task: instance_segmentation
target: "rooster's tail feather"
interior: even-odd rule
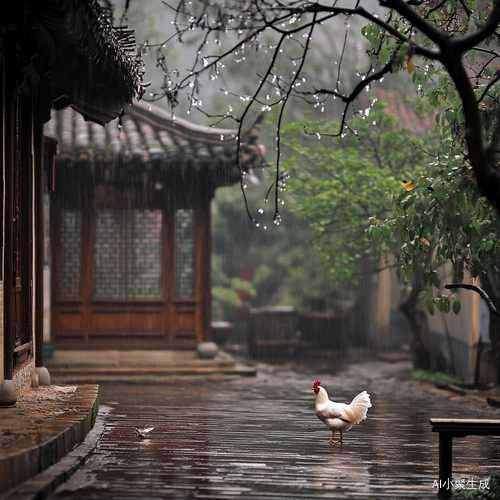
[[[366,418],[368,409],[372,406],[369,394],[365,390],[355,397],[345,410],[348,416],[350,421],[357,424]]]

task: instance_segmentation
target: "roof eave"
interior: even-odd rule
[[[117,30],[112,27],[96,0],[47,0],[41,1],[28,0],[27,3],[37,19],[40,36],[49,47],[50,93],[56,109],[71,105],[87,119],[102,124],[106,123],[117,117],[123,109],[131,103],[135,95],[141,96],[142,88],[142,64],[130,51],[132,34],[131,30]]]

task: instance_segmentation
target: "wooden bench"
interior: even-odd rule
[[[476,419],[451,419],[431,418],[430,422],[433,432],[439,432],[439,496],[451,496],[452,492],[451,488],[452,472],[452,443],[453,437],[464,437],[470,435],[500,435],[500,420]]]

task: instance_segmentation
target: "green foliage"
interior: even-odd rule
[[[408,179],[412,181],[411,189],[400,188],[389,201],[392,215],[383,220],[375,219],[366,234],[375,242],[381,237],[390,242],[398,239],[401,243],[397,256],[400,267],[397,272],[399,278],[407,282],[418,268],[423,275],[427,308],[432,315],[435,311],[460,313],[461,306],[452,294],[442,293],[443,282],[453,273],[453,281],[461,282],[466,278],[465,271],[474,278],[496,267],[500,257],[500,223],[497,211],[479,193],[469,159],[465,137],[465,124],[464,107],[457,87],[447,69],[434,60],[413,56],[412,42],[428,49],[433,46],[420,31],[416,33],[410,44],[394,44],[393,39],[385,28],[369,25],[362,32],[371,45],[369,52],[372,62],[394,61],[393,70],[408,70],[423,102],[433,107],[442,147],[444,153],[436,156],[418,174]],[[464,52],[462,61],[469,74],[474,76],[474,88],[477,104],[481,112],[483,139],[490,142],[499,115],[500,89],[496,38],[492,35],[483,46]],[[485,20],[489,5],[478,6],[476,1],[446,2],[435,8],[426,3],[416,9],[439,29],[447,32],[447,36],[458,38],[469,35]],[[390,25],[403,33],[409,33],[412,28],[402,16],[393,15]]]
[[[340,283],[359,276],[361,262],[369,260],[374,268],[395,263],[389,256],[397,250],[392,231],[386,222],[391,213],[395,197],[401,189],[405,177],[411,178],[425,162],[426,154],[412,143],[410,132],[397,125],[396,121],[384,111],[384,104],[376,104],[369,117],[359,117],[349,123],[355,133],[332,141],[324,135],[337,129],[337,124],[305,121],[285,127],[283,135],[284,144],[291,150],[291,155],[283,163],[283,167],[292,177],[287,183],[288,189],[297,201],[291,212],[308,222],[314,234],[313,243],[324,259],[335,282]],[[372,225],[370,230],[371,242],[367,238],[365,233],[370,220]],[[300,136],[304,128],[312,134],[305,138]]]
[[[417,370],[413,370],[410,375],[411,378],[418,381],[429,382],[456,382],[462,380],[458,377],[455,377],[451,375],[445,373],[428,371],[428,370],[419,369]]]
[[[242,305],[242,299],[238,292],[243,291],[250,297],[256,296],[256,291],[251,282],[237,277],[230,278],[222,271],[221,256],[214,255],[212,259],[212,315],[214,321],[221,321],[226,319],[225,311],[229,308],[233,308]]]
[[[483,481],[483,486],[488,486],[480,488],[481,482],[476,480],[475,485],[476,489],[470,490],[466,489],[467,485],[463,488],[456,488],[454,492],[454,497],[465,498],[472,500],[500,500],[500,471],[495,471]]]
[[[267,230],[256,228],[246,215],[242,206],[242,196],[238,185],[231,188],[219,189],[216,194],[212,222],[212,274],[213,316],[217,319],[231,321],[238,306],[243,305],[237,291],[242,289],[239,285],[242,275],[256,293],[249,294],[248,301],[252,307],[279,305],[292,305],[299,311],[309,311],[313,299],[320,299],[331,312],[342,312],[351,304],[352,298],[333,284],[325,270],[321,256],[310,243],[311,233],[306,223],[294,217],[287,209],[296,203],[289,195],[285,206],[287,223]],[[260,200],[256,199],[259,185],[249,190],[249,202],[255,206],[268,207]],[[262,173],[258,173],[260,177],[265,177],[260,182],[265,185],[269,179]]]
[[[419,177],[411,179],[416,187],[408,191],[403,187],[392,199],[393,215],[384,220],[375,220],[366,233],[374,239],[380,235],[390,241],[397,237],[402,242],[398,254],[398,260],[400,267],[397,272],[400,279],[408,280],[416,267],[423,272],[424,285],[438,290],[436,295],[432,294],[425,300],[430,313],[434,314],[435,308],[447,314],[451,308],[456,315],[460,312],[460,304],[454,301],[452,306],[449,301],[454,297],[441,294],[442,282],[449,276],[450,268],[442,265],[450,261],[453,265],[454,281],[460,282],[464,281],[464,270],[468,271],[471,277],[477,277],[496,264],[500,256],[500,221],[497,213],[485,199],[480,197],[475,183],[471,182],[472,175],[470,169],[464,162],[463,156],[452,150],[452,154],[442,155],[423,169]]]

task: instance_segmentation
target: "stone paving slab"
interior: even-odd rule
[[[106,424],[98,443],[81,469],[47,496],[47,500],[117,500],[171,498],[276,500],[315,499],[437,499],[437,489],[433,485],[438,476],[438,438],[431,430],[428,417],[465,416],[483,418],[498,417],[498,411],[480,399],[454,394],[431,385],[404,379],[404,373],[409,371],[409,363],[364,363],[338,368],[335,374],[315,373],[298,373],[293,368],[281,366],[259,366],[258,377],[205,383],[199,380],[174,384],[137,385],[105,384],[99,390]],[[332,399],[348,402],[357,391],[367,389],[372,395],[373,407],[369,410],[367,419],[346,434],[344,447],[325,444],[331,433],[314,415],[314,395],[310,389],[312,381],[319,376]],[[454,477],[475,479],[477,485],[490,471],[500,468],[499,438],[472,437],[456,440]],[[134,428],[150,426],[156,427],[146,440],[134,436]]]
[[[59,486],[70,479],[85,463],[86,461],[95,450],[98,442],[101,437],[105,427],[105,420],[101,412],[97,416],[94,426],[87,435],[82,443],[61,460],[9,492],[6,496],[0,495],[0,499],[17,500],[40,500],[47,497]]]
[[[12,407],[0,407],[0,494],[4,493],[36,475],[59,461],[84,440],[94,424],[99,406],[99,389],[97,385],[84,385],[80,386],[45,386],[33,389],[20,397],[16,405]]]
[[[141,384],[184,383],[192,381],[226,379],[235,377],[256,375],[256,367],[237,361],[222,350],[213,360],[198,359],[195,351],[114,351],[56,351],[55,356],[48,363],[53,381],[60,385],[44,386],[30,391],[23,395],[13,407],[0,407],[0,496],[11,490],[59,461],[84,439],[95,421],[99,405],[97,383],[123,382]],[[49,491],[58,480],[49,473],[44,479],[40,479],[45,485],[41,491]],[[77,465],[68,466],[68,471],[76,470]],[[62,468],[62,478],[66,477],[62,463],[58,470]],[[76,453],[76,464],[83,459]]]
[[[101,410],[94,428],[82,444],[58,463],[9,493],[11,500],[69,499],[192,498],[221,499],[376,498],[418,499],[437,498],[437,489],[432,488],[432,481],[437,478],[437,437],[432,433],[427,417],[470,415],[485,418],[498,417],[498,410],[487,406],[484,395],[459,396],[429,384],[403,379],[410,368],[410,363],[361,363],[337,370],[336,374],[299,374],[289,366],[258,366],[258,377],[205,382],[199,379],[181,378],[178,383],[143,385],[107,384],[100,387]],[[346,434],[344,449],[323,444],[331,433],[314,415],[313,396],[309,385],[318,375],[334,400],[347,400],[357,389],[369,389],[374,403],[367,420]],[[492,467],[499,468],[498,439],[491,445],[487,439],[472,437],[457,443],[455,473],[463,477],[484,478]],[[136,439],[133,432],[135,427],[155,425],[150,439]],[[398,417],[392,415],[400,410],[398,401],[408,409]]]

